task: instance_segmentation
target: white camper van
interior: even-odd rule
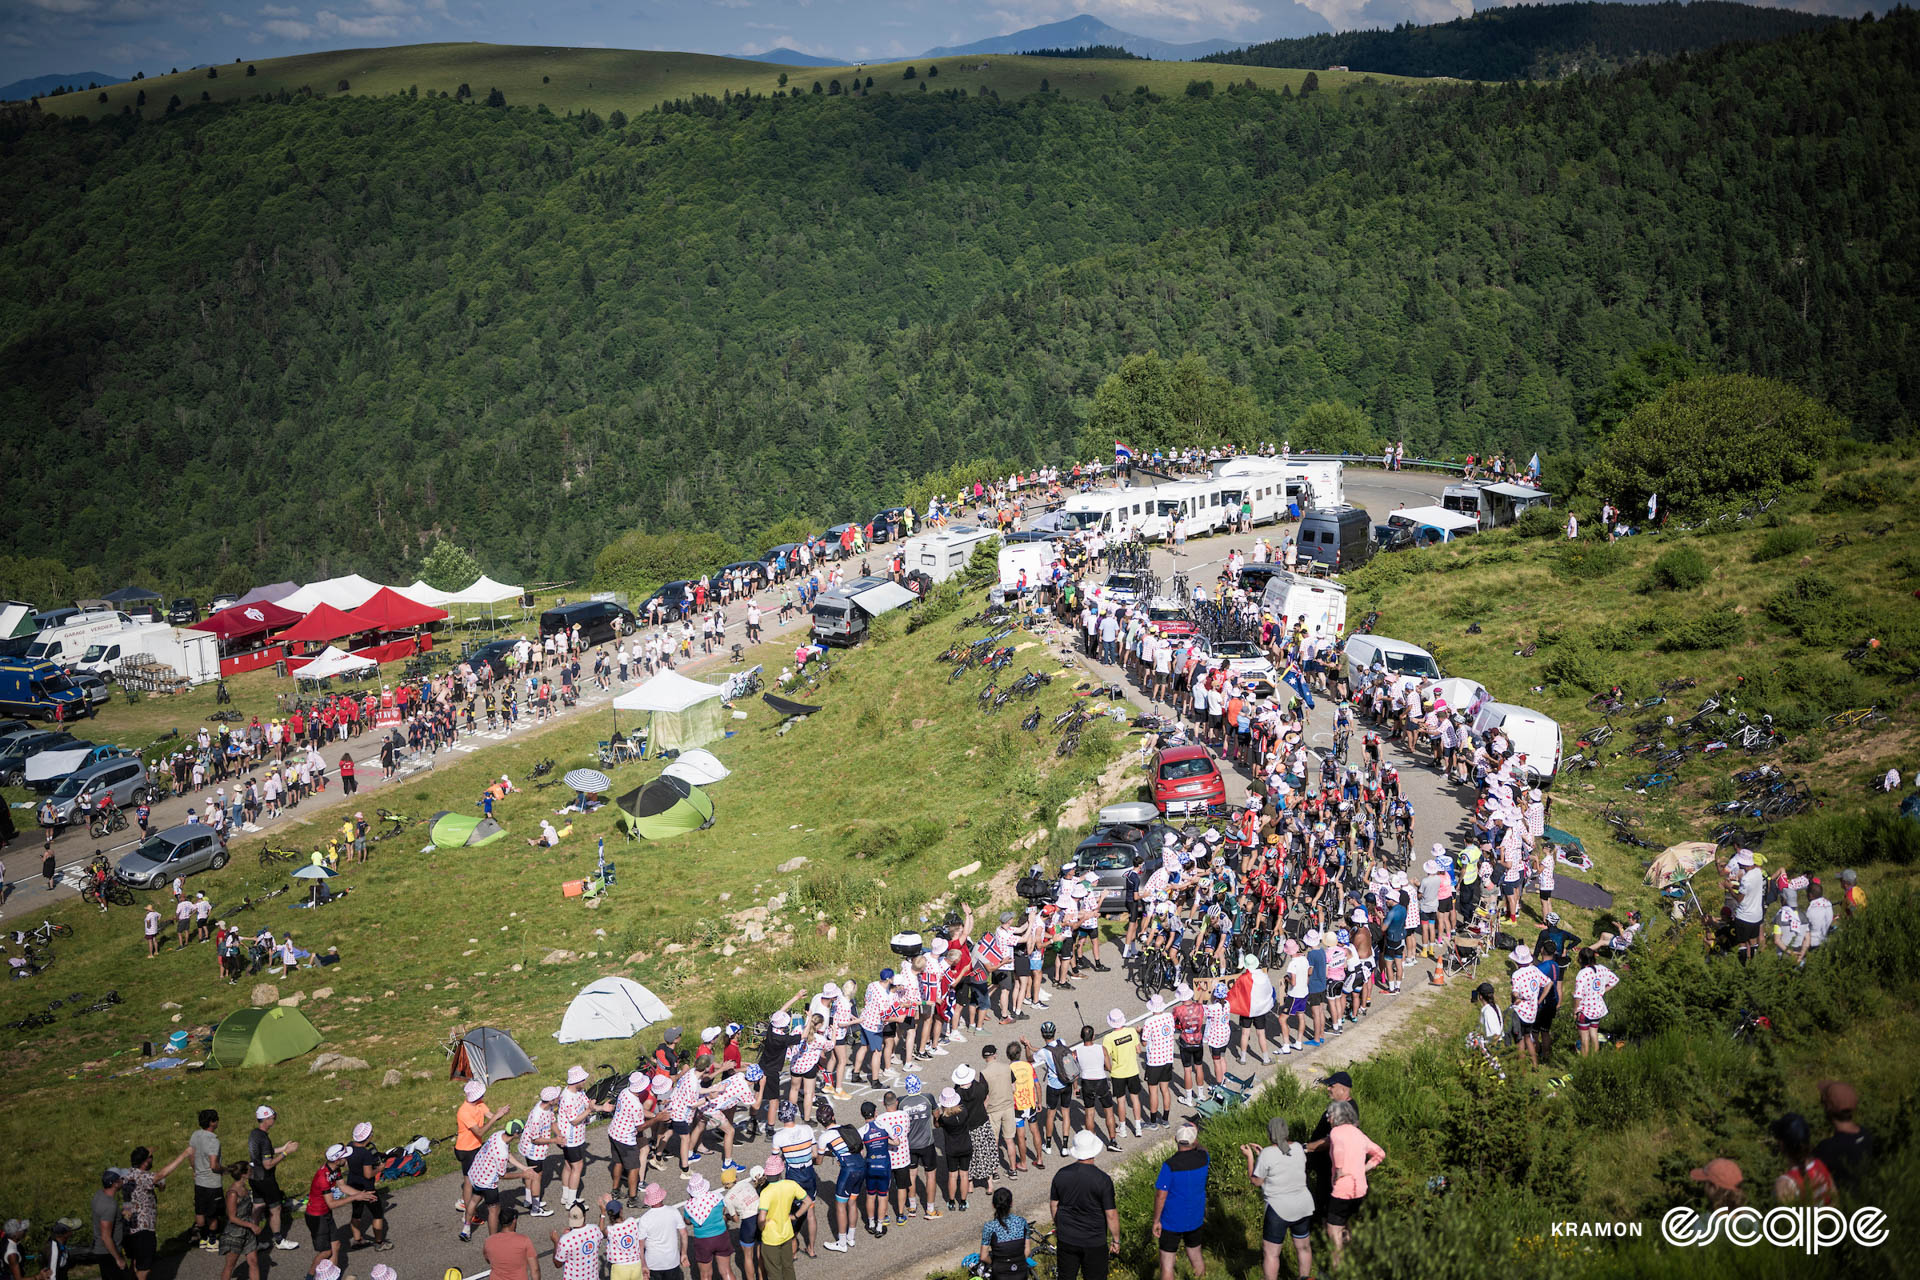
[[[1511,744],[1516,756],[1525,755],[1524,769],[1531,776],[1533,785],[1547,786],[1558,771],[1563,747],[1561,729],[1553,719],[1538,711],[1516,705],[1490,701],[1482,704],[1471,727],[1476,734],[1489,734],[1496,730],[1503,732]]]
[[[1185,519],[1187,536],[1194,537],[1222,529],[1226,522],[1222,494],[1222,482],[1214,477],[1157,486],[1152,490],[1148,511],[1139,528],[1142,537],[1151,542],[1171,539],[1175,518]]]

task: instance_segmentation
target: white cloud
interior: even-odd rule
[[[262,25],[268,33],[290,40],[310,40],[315,34],[315,29],[307,23],[285,19],[272,19]]]
[[[344,16],[329,10],[320,10],[315,15],[315,25],[325,33],[360,38],[396,38],[400,33],[400,19],[393,15]]]
[[[300,10],[296,7],[268,4],[260,6],[259,12],[263,15],[270,18],[295,18],[299,16]]]
[[[409,15],[412,11],[412,5],[406,0],[365,0],[366,7],[375,13],[390,15]]]

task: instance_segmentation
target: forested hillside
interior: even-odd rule
[[[1880,436],[1905,428],[1917,403],[1914,209],[1920,18],[1896,17],[1559,86],[1286,97],[1247,89],[1158,99],[985,101],[942,94],[706,102],[625,122],[407,100],[303,100],[184,111],[162,123],[13,121],[0,139],[0,463],[6,550],[185,581],[407,571],[435,531],[469,544],[496,575],[577,576],[624,529],[708,529],[740,539],[788,514],[841,519],[897,492],[905,478],[971,457],[1030,462],[1074,450],[1096,385],[1130,352],[1196,353],[1252,391],[1278,428],[1316,400],[1357,404],[1410,451],[1570,449],[1613,367],[1650,343],[1674,343],[1704,366],[1788,378]]]
[[[1808,31],[1832,19],[1775,8],[1713,0],[1654,3],[1515,3],[1442,24],[1344,32],[1273,41],[1207,56],[1199,61],[1272,67],[1313,68],[1344,66],[1355,72],[1485,80],[1554,79],[1573,74],[1611,71],[1645,59],[1670,57],[1738,41],[1769,41]]]

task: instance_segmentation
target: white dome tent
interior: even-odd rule
[[[626,978],[609,975],[588,985],[572,1000],[554,1037],[561,1043],[630,1038],[653,1024],[665,1021],[671,1017],[670,1009],[647,988]]]
[[[709,786],[729,776],[731,771],[710,752],[702,748],[695,748],[683,752],[661,772],[666,775],[675,777],[697,786]]]

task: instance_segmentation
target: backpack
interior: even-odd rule
[[[1081,1073],[1077,1057],[1067,1045],[1060,1044],[1047,1047],[1055,1065],[1055,1075],[1067,1085],[1071,1086],[1080,1079]]]

